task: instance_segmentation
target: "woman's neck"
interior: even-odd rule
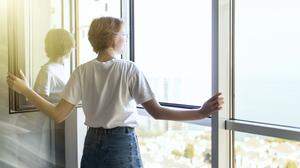
[[[48,61],[53,62],[61,64],[64,64],[64,58],[62,57],[58,57],[56,58],[52,58]]]
[[[109,51],[109,49],[102,52],[99,52],[98,57],[97,55],[97,60],[101,62],[105,62],[111,60],[115,58],[115,53],[114,51],[110,49]]]

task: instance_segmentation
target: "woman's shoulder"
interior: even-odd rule
[[[115,59],[115,62],[119,64],[121,64],[128,67],[133,68],[138,68],[137,64],[134,62],[130,60],[124,59]]]
[[[113,62],[115,62],[122,65],[127,66],[131,67],[129,66],[135,66],[135,63],[132,61],[124,59],[115,59],[115,61]]]
[[[124,60],[122,61],[124,65],[125,63],[126,65],[126,71],[129,76],[138,76],[142,74],[143,74],[142,68],[140,68],[140,66],[135,62],[128,60]]]
[[[92,60],[87,62],[82,64],[81,64],[76,67],[72,73],[73,74],[78,74],[80,75],[84,73],[85,72],[87,72],[92,69],[94,62],[94,60]]]
[[[46,74],[52,73],[51,72],[52,66],[50,65],[48,64],[50,63],[47,63],[43,65],[40,67],[39,73]]]
[[[64,68],[64,65],[58,63],[49,62],[45,63],[45,64],[41,66],[40,71],[41,73],[48,74],[60,74],[62,70],[63,72]]]
[[[132,72],[134,71],[138,71],[138,67],[137,67],[136,63],[133,62],[129,60],[121,59],[115,59],[111,61],[104,64],[99,64],[99,62],[92,60],[83,64],[82,64],[75,68],[74,72],[78,73],[89,72],[89,70],[94,70],[95,65],[110,66],[112,65],[113,67],[118,69],[125,70]]]

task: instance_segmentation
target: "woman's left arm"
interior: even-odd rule
[[[165,120],[173,120],[177,121],[188,120],[197,120],[209,117],[211,115],[217,112],[221,109],[224,103],[223,98],[220,93],[219,93],[213,96],[208,100],[204,103],[202,107],[198,109],[183,109],[185,110],[174,109],[163,107],[155,100],[155,98],[143,103],[142,104],[142,105],[151,116],[156,119]]]
[[[34,105],[41,111],[45,113],[53,119],[58,123],[59,123],[65,120],[71,112],[75,105],[72,104],[63,99],[61,99],[59,103],[55,105],[49,102],[30,88],[26,83],[24,74],[20,70],[20,74],[21,78],[19,78],[12,74],[7,75],[7,82],[10,88],[19,93],[23,95]]]

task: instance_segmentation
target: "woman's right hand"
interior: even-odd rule
[[[224,98],[220,95],[222,95],[221,93],[217,93],[204,103],[200,109],[199,108],[199,113],[200,113],[205,116],[207,117],[216,112],[220,110],[221,109],[222,109],[224,102]]]
[[[25,91],[29,89],[30,89],[27,80],[26,82],[26,78],[23,72],[20,69],[19,74],[20,72],[20,78],[19,78],[16,76],[10,73],[7,76],[7,83],[10,88],[17,92],[21,94],[24,94]]]

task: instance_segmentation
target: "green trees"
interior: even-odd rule
[[[188,158],[188,160],[189,158],[192,164],[192,160],[195,155],[195,151],[194,146],[193,144],[187,144],[184,151],[184,157]]]
[[[297,163],[294,161],[290,160],[285,164],[284,168],[297,168]]]

